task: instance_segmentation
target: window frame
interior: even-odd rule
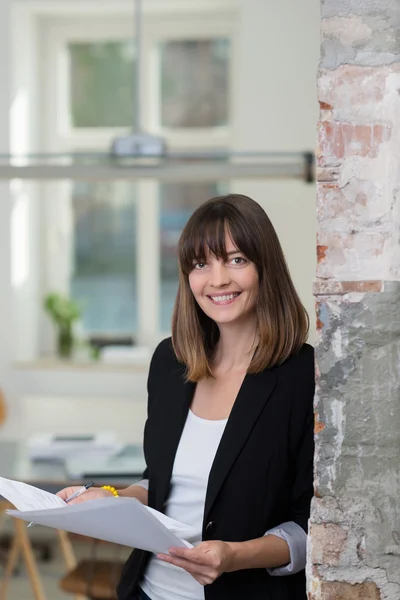
[[[232,121],[230,127],[165,129],[157,122],[159,90],[157,67],[157,46],[160,42],[190,39],[229,38],[231,45],[229,105],[228,111],[232,116],[232,83],[234,70],[237,5],[234,0],[213,0],[214,11],[208,1],[198,7],[190,0],[185,0],[186,4],[178,9],[179,2],[170,2],[173,7],[166,15],[156,1],[149,4],[150,9],[142,17],[143,34],[141,60],[141,93],[142,123],[145,131],[166,138],[169,148],[174,151],[196,149],[222,149],[231,146]],[[99,10],[88,11],[79,16],[52,15],[41,23],[40,45],[42,105],[45,118],[41,124],[42,142],[46,151],[60,152],[108,149],[113,137],[126,134],[127,128],[70,128],[65,117],[68,91],[63,73],[67,72],[66,44],[71,41],[90,41],[127,39],[132,37],[133,23],[127,19],[126,10],[119,11],[117,6],[112,15],[99,17]],[[156,180],[138,180],[137,185],[137,255],[138,331],[132,331],[138,344],[152,347],[168,333],[159,329],[160,301],[160,248],[158,185]],[[61,225],[59,213],[54,208],[54,185],[59,186],[56,198],[68,201],[68,182],[42,186],[44,232],[52,232],[53,241],[46,236],[42,245],[42,293],[55,288],[68,293],[71,263],[67,259],[71,245],[68,229]],[[40,343],[41,351],[51,348],[51,330],[43,328]]]

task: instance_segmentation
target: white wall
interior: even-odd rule
[[[235,148],[245,150],[313,150],[315,145],[315,126],[317,114],[315,81],[319,49],[319,0],[241,0],[237,52],[238,68],[234,78],[233,122]],[[50,426],[49,398],[72,424],[78,418],[80,431],[96,425],[96,398],[110,399],[110,412],[117,406],[116,402],[125,401],[132,410],[132,439],[137,440],[145,416],[144,412],[146,372],[112,371],[101,373],[87,369],[52,370],[12,367],[12,333],[14,329],[10,280],[10,220],[12,208],[7,185],[0,184],[0,335],[0,385],[4,388],[9,405],[9,419],[1,432],[1,438],[21,437],[40,426],[40,420],[26,417],[30,414],[41,415],[46,431]],[[315,188],[299,182],[256,183],[240,181],[235,189],[253,197],[265,207],[278,231],[296,283],[314,324],[313,300],[311,286],[315,272]],[[0,71],[2,86],[0,97],[0,152],[9,151],[9,112],[14,101],[12,73],[10,67],[10,10],[17,0],[0,0]],[[72,396],[79,411],[65,411],[65,400]],[[121,414],[121,435],[126,436],[127,430]],[[31,282],[30,293],[34,293],[35,282]],[[47,5],[55,4],[57,0],[46,0]],[[78,6],[81,0],[68,0]],[[23,4],[35,1],[23,0]]]
[[[243,0],[240,23],[238,58],[239,63],[234,92],[234,143],[239,150],[297,151],[314,150],[317,114],[316,74],[319,57],[319,4],[318,0]],[[239,181],[235,189],[251,196],[263,206],[277,230],[297,288],[310,316],[310,341],[313,342],[315,331],[315,311],[311,285],[314,279],[316,264],[316,220],[315,199],[316,193],[314,185],[288,180],[263,182]]]

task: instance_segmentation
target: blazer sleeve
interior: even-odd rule
[[[299,375],[297,389],[294,393],[291,424],[292,457],[294,470],[291,502],[292,508],[292,520],[300,526],[307,534],[311,500],[314,494],[313,483],[314,437],[314,410],[313,406],[315,389],[314,351],[311,346],[307,346],[298,371]]]
[[[147,419],[148,419],[159,388],[167,374],[167,365],[172,351],[172,345],[171,338],[166,338],[156,348],[151,359],[147,381],[147,394],[148,398],[147,403]],[[149,472],[147,466],[142,475],[142,478],[139,484],[143,484],[142,487],[146,487],[148,489]]]
[[[284,540],[288,544],[290,553],[290,562],[284,566],[271,568],[266,568],[270,575],[275,576],[285,576],[295,574],[306,568],[307,540],[307,535],[303,529],[296,522],[289,522],[283,523],[279,526],[267,531],[265,535],[274,535]]]

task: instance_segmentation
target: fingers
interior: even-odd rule
[[[202,558],[203,554],[204,553],[200,554],[197,548],[185,548],[179,547],[175,548],[169,548],[169,554],[173,556],[195,562],[199,562]]]
[[[213,552],[211,552],[211,548],[202,545],[195,548],[190,549],[178,547],[179,548],[172,548],[169,550],[169,554],[175,557],[187,560],[196,564],[199,564],[216,568],[220,565],[220,561],[218,556]]]
[[[169,555],[161,554],[157,555],[157,557],[165,562],[181,568],[188,572],[191,575],[202,585],[207,585],[213,582],[219,575],[218,571],[203,564],[197,564],[190,560]]]
[[[84,498],[83,496],[85,494],[82,494],[82,495],[77,497],[73,499],[68,502],[68,505],[72,505],[83,502],[89,499],[87,498],[89,497]]]
[[[169,563],[182,568],[192,573],[195,573],[201,575],[204,571],[204,566],[200,565],[197,565],[193,562],[185,559],[163,554],[159,554],[158,557],[165,562]]]
[[[221,573],[220,570],[220,561],[218,556],[208,547],[203,544],[195,548],[190,549],[182,548],[171,548],[168,554],[159,554],[158,558],[168,563],[184,569],[203,585],[208,585],[217,579]]]
[[[56,495],[60,497],[62,500],[67,501],[73,494],[82,489],[82,487],[80,486],[70,486],[72,487],[65,488],[59,491]],[[86,493],[79,496],[78,496],[72,500],[68,501],[69,506],[70,505],[78,503],[88,499],[87,493]]]
[[[106,497],[110,497],[110,492],[107,491],[100,488],[92,488],[85,490],[80,486],[71,486],[71,487],[60,490],[56,495],[61,498],[65,501],[70,505]],[[77,491],[81,493],[73,499],[69,500]]]
[[[70,488],[65,488],[61,490],[56,493],[56,496],[60,497],[64,501],[70,496],[78,489],[80,488],[76,487],[68,487]]]

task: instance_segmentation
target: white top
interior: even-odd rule
[[[180,440],[175,458],[171,479],[171,491],[166,508],[165,514],[172,518],[194,527],[198,534],[192,543],[197,546],[201,541],[205,499],[209,475],[227,420],[206,420],[196,416],[190,409]],[[153,600],[204,600],[204,587],[184,570],[159,560],[153,555],[140,585],[144,592]]]
[[[189,411],[176,454],[171,479],[172,486],[165,513],[170,517],[194,527],[197,531],[197,538],[189,541],[195,545],[201,542],[203,517],[206,493],[209,475],[227,420],[209,421],[196,416],[193,412]],[[204,600],[204,588],[190,575],[184,570],[159,560],[153,555],[140,585],[146,594],[153,600]],[[273,576],[286,576],[294,574],[304,569],[306,565],[307,543],[307,534],[297,523],[290,521],[281,524],[267,531],[265,535],[274,535],[286,541],[290,551],[290,563],[284,566],[266,569]],[[137,483],[148,490],[148,480],[143,480]]]

